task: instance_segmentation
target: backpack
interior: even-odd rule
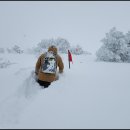
[[[47,52],[43,55],[45,55],[42,66],[42,72],[50,74],[55,74],[56,72],[56,55],[51,51]]]

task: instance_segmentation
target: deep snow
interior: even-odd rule
[[[13,63],[8,66],[4,68],[0,68],[0,128],[130,128],[130,93],[130,79],[129,81],[130,73],[130,64],[126,63],[119,63],[95,62],[95,56],[91,55],[81,55],[77,56],[73,55],[73,63],[70,70],[68,67],[67,55],[61,53],[65,66],[64,73],[60,75],[60,79],[52,83],[50,87],[46,89],[42,89],[35,81],[33,71],[34,73],[35,64],[37,59],[34,55],[24,54],[1,54],[0,58]]]

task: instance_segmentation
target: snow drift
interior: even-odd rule
[[[18,55],[13,54],[7,55],[3,54],[3,58],[8,59],[15,64],[11,65],[6,68],[0,68],[0,128],[106,128],[130,128],[130,103],[129,105],[130,99],[130,84],[129,80],[130,74],[130,65],[127,63],[115,63],[95,62],[95,57],[92,55],[85,55],[73,56],[73,64],[71,64],[71,68],[69,70],[68,63],[68,58],[66,54],[61,55],[63,59],[65,66],[64,73],[60,75],[60,79],[52,83],[50,87],[46,89],[42,89],[34,80],[34,73],[35,64],[37,59],[35,56],[26,54]]]

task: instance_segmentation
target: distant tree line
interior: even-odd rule
[[[90,52],[84,51],[80,45],[73,46],[73,47],[71,46],[69,41],[66,39],[62,38],[58,38],[54,39],[53,38],[49,39],[44,39],[39,42],[36,46],[36,47],[31,48],[27,49],[27,52],[33,54],[40,54],[45,52],[46,50],[47,52],[48,47],[52,45],[55,45],[57,47],[58,51],[58,52],[67,54],[68,52],[68,50],[70,50],[72,54],[78,55],[85,54],[91,54]],[[8,53],[21,54],[25,52],[25,51],[22,50],[20,46],[16,45],[15,45],[11,48],[7,48],[6,50]],[[5,49],[1,48],[0,49],[0,53],[5,53]]]
[[[33,50],[29,49],[30,52],[35,53],[42,53],[47,50],[49,46],[54,45],[57,47],[58,51],[58,52],[63,53],[68,53],[68,50],[70,50],[72,54],[78,55],[85,54],[83,53],[91,54],[86,52],[85,52],[80,45],[77,45],[73,47],[72,48],[69,41],[63,38],[59,38],[55,39],[51,38],[53,39],[45,39],[41,40],[42,41],[37,44],[37,45],[38,46],[32,49]]]

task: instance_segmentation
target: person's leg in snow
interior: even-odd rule
[[[40,81],[42,80],[38,80],[36,81],[40,84],[38,85],[45,87],[43,88],[48,88],[51,83],[52,82]]]

